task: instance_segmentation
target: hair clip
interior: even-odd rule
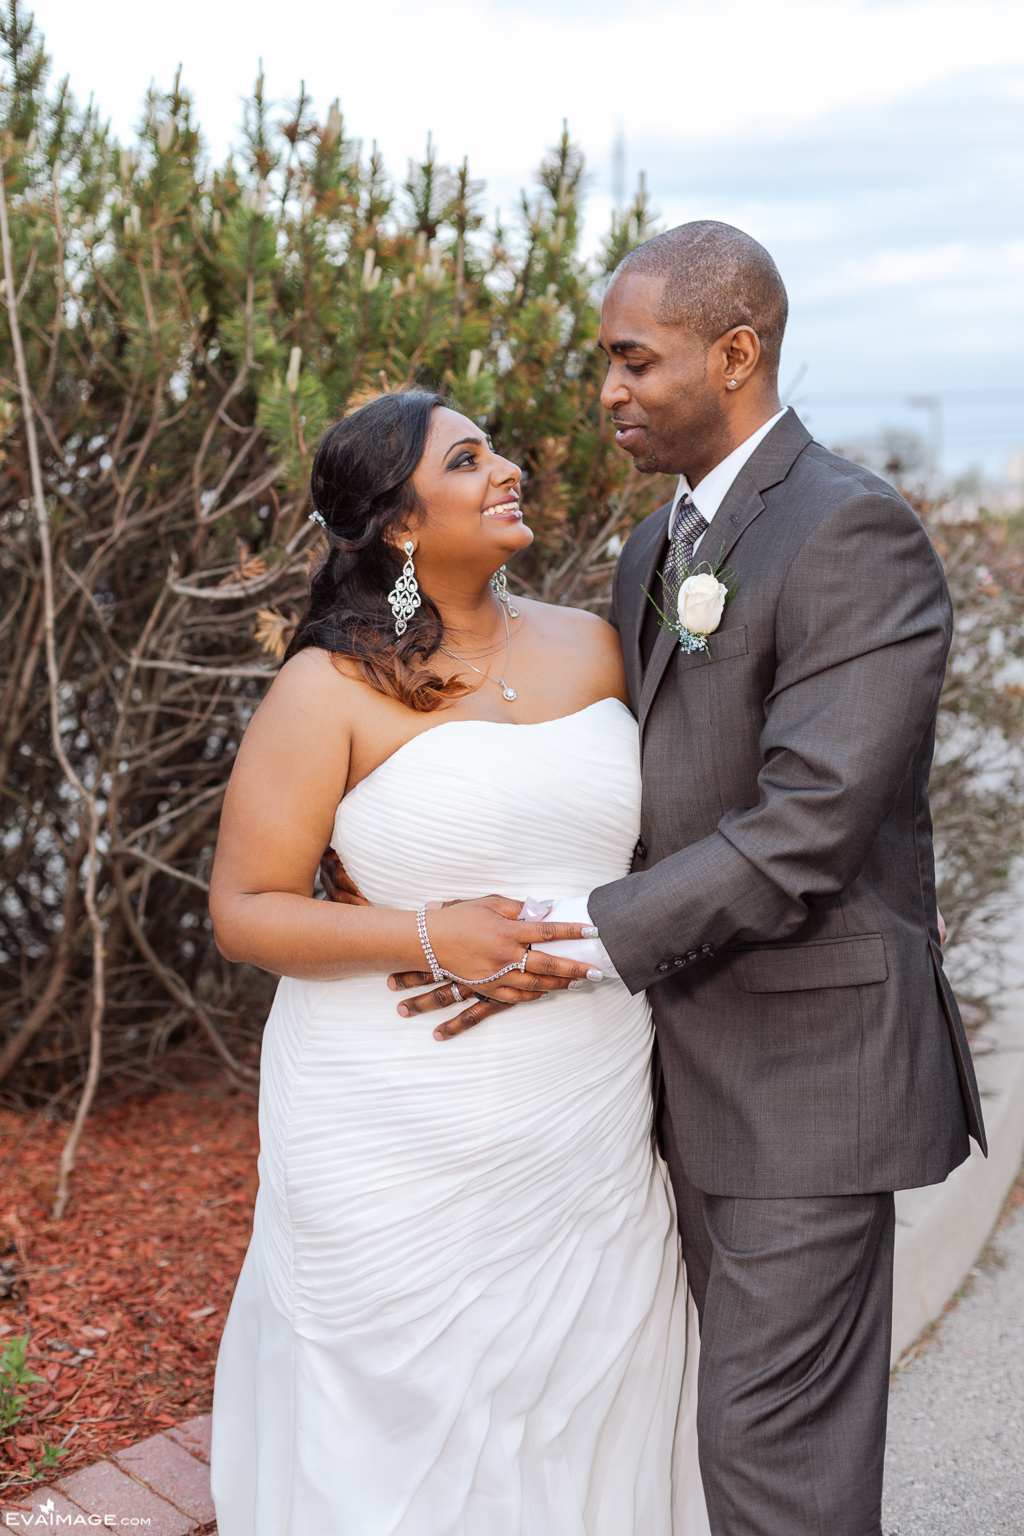
[[[308,520],[318,522],[324,529],[329,531],[327,522],[319,511],[315,509],[308,515]]]

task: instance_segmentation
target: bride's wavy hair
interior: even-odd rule
[[[458,678],[446,682],[426,665],[443,642],[443,625],[438,609],[425,593],[403,636],[397,638],[387,594],[394,588],[405,560],[399,540],[399,531],[425,514],[411,481],[423,455],[434,409],[449,404],[434,392],[393,391],[365,404],[326,430],[319,444],[311,470],[310,499],[326,523],[325,536],[311,563],[309,605],[288,647],[285,660],[308,646],[357,660],[364,679],[379,692],[417,711],[431,711],[469,690]]]

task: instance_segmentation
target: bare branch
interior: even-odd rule
[[[272,678],[279,669],[262,667],[214,667],[190,664],[179,662],[144,659],[137,659],[134,664],[139,668],[182,673],[196,676],[219,677],[239,677]]]
[[[122,855],[140,860],[144,863],[169,875],[176,879],[191,885],[208,894],[210,889],[209,883],[162,861],[142,850],[121,843],[110,850],[113,855]]]

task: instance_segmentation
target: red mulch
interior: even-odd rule
[[[20,1298],[0,1302],[0,1346],[31,1330],[29,1363],[46,1380],[30,1388],[24,1417],[0,1439],[0,1489],[24,1487],[30,1461],[38,1461],[43,1440],[58,1445],[75,1425],[59,1476],[210,1408],[216,1355],[226,1313],[249,1239],[256,1186],[257,1121],[255,1100],[227,1092],[209,1099],[164,1092],[95,1112],[79,1150],[71,1200],[61,1225],[49,1221],[57,1168],[67,1126],[0,1111],[0,1251],[23,1278]],[[95,1351],[76,1363],[63,1343]]]

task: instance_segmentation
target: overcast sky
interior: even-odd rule
[[[791,294],[791,323],[783,360],[784,384],[807,367],[794,399],[816,435],[833,444],[891,425],[930,430],[936,413],[906,404],[911,395],[941,397],[944,467],[956,473],[975,463],[997,477],[1024,437],[1024,9],[1020,0],[699,0],[481,0],[311,0],[291,5],[215,0],[141,6],[138,0],[39,0],[35,10],[58,74],[69,73],[78,98],[93,96],[120,136],[130,138],[147,84],[169,87],[179,61],[214,158],[226,153],[262,57],[268,94],[284,102],[303,80],[323,110],[338,95],[349,135],[377,141],[396,177],[432,131],[443,161],[469,156],[472,174],[487,180],[491,204],[510,210],[566,116],[590,167],[587,238],[596,245],[613,205],[615,137],[624,136],[628,190],[642,168],[664,225],[704,216],[739,224],[772,250]]]

